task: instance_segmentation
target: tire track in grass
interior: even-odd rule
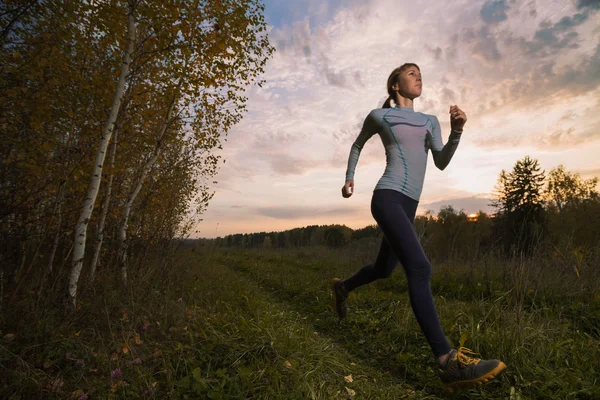
[[[244,296],[252,301],[252,306],[248,309],[242,324],[262,332],[265,337],[270,338],[279,343],[278,349],[279,361],[289,357],[288,372],[297,369],[300,376],[294,377],[306,387],[335,381],[328,391],[319,387],[314,394],[318,398],[349,398],[345,386],[357,392],[356,398],[395,399],[423,398],[425,394],[416,391],[411,387],[406,385],[387,371],[382,371],[359,360],[349,361],[353,359],[348,351],[325,335],[315,334],[314,326],[287,302],[279,302],[272,292],[267,292],[256,282],[233,268],[226,268],[221,272],[230,275],[227,280],[232,288],[238,288],[240,297]],[[340,388],[335,397],[331,397],[331,387]],[[344,382],[344,376],[353,376],[353,382]],[[319,376],[321,378],[310,382],[309,377]]]
[[[377,348],[369,348],[367,352],[351,347],[360,336],[355,334],[355,327],[341,325],[344,334],[329,329],[334,325],[331,308],[326,311],[322,310],[324,302],[318,299],[324,297],[327,289],[323,289],[325,279],[322,273],[316,268],[312,274],[304,270],[298,274],[297,261],[288,264],[283,260],[272,260],[273,264],[264,262],[251,268],[253,259],[246,254],[243,261],[231,259],[228,265],[264,286],[282,301],[286,301],[301,312],[313,315],[314,326],[336,340],[354,354],[363,359],[374,353],[375,363],[381,369],[391,369],[389,354],[383,357],[377,354]],[[476,302],[450,298],[441,302],[443,312],[461,318],[468,330],[472,330],[476,325],[479,332],[478,316],[481,308],[497,308],[495,313],[500,322],[511,324],[520,324],[524,317],[526,321],[527,338],[522,338],[523,343],[513,337],[505,335],[504,340],[508,339],[508,344],[503,342],[499,332],[493,329],[480,338],[479,342],[485,343],[484,337],[494,342],[493,350],[505,355],[515,371],[520,370],[519,376],[523,373],[527,373],[529,381],[533,382],[556,378],[556,371],[535,371],[535,361],[524,360],[511,349],[511,342],[518,348],[524,348],[524,340],[536,342],[540,346],[549,345],[549,340],[542,335],[542,327],[549,322],[536,313],[531,314],[525,310],[520,310],[520,319],[516,317],[517,310],[498,309],[498,305],[485,304]],[[557,340],[566,339],[561,344],[573,341],[570,332],[555,328],[553,333]],[[486,386],[485,390],[489,395],[502,393],[508,386],[494,387]],[[566,374],[571,378],[581,380],[584,376],[577,375],[577,371],[570,371]],[[428,376],[416,374],[415,378],[424,382],[431,381]],[[525,391],[533,395],[537,389],[526,387]],[[370,331],[365,333],[372,342],[376,340]],[[539,354],[532,352],[534,359],[545,360],[549,357],[536,358]],[[352,312],[356,315],[365,309],[362,303],[360,309]],[[567,345],[560,350],[571,354]],[[391,295],[384,300],[392,302],[395,296]],[[381,340],[380,345],[390,345],[389,341]],[[307,284],[310,280],[319,281],[316,285]],[[387,321],[383,319],[375,323],[384,325]],[[384,302],[380,301],[376,307],[380,309]],[[374,324],[364,324],[363,327],[367,329]],[[577,364],[577,360],[572,355],[571,360]],[[376,299],[381,300],[382,296],[378,293]],[[456,308],[464,310],[456,314]],[[515,357],[513,363],[509,357]],[[381,292],[378,287],[374,292]],[[387,309],[383,314],[390,314]],[[472,336],[478,334],[471,331]],[[422,352],[427,352],[426,347]],[[543,398],[534,396],[531,398]]]
[[[415,388],[425,388],[430,396],[444,393],[433,370],[433,359],[429,354],[429,349],[417,348],[414,342],[410,348],[415,350],[413,354],[403,351],[399,343],[407,332],[399,333],[398,321],[393,318],[394,313],[391,308],[397,309],[400,302],[394,301],[388,293],[381,295],[385,300],[377,302],[377,308],[369,310],[357,309],[352,319],[339,322],[331,306],[332,299],[328,288],[323,288],[323,279],[318,277],[319,284],[307,287],[317,287],[317,290],[306,290],[307,285],[294,280],[293,276],[285,275],[281,268],[276,270],[279,277],[285,276],[295,287],[278,282],[269,276],[275,271],[267,271],[266,266],[254,268],[230,260],[223,262],[225,266],[253,281],[278,301],[285,303],[302,315],[304,319],[310,323],[319,334],[329,337],[356,358],[362,360],[381,371],[385,371],[400,381],[409,382]],[[426,342],[421,338],[415,322],[411,330],[418,337],[410,340],[426,346]]]

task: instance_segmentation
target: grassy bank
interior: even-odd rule
[[[244,398],[261,399],[407,399],[442,398],[465,399],[600,399],[599,371],[600,349],[600,302],[593,279],[574,278],[566,272],[537,270],[541,263],[518,261],[508,264],[492,260],[482,261],[480,265],[442,264],[434,266],[432,288],[444,330],[453,345],[461,343],[488,358],[501,358],[509,367],[498,379],[484,387],[452,394],[443,391],[435,374],[434,360],[412,313],[400,264],[392,277],[355,290],[349,300],[349,317],[340,322],[333,311],[328,282],[332,276],[347,277],[374,255],[368,251],[309,248],[293,250],[230,250],[186,248],[178,255],[177,268],[135,276],[129,289],[113,288],[114,280],[99,281],[97,288],[83,290],[79,313],[66,317],[55,311],[58,300],[28,298],[14,305],[4,318],[0,343],[1,397],[12,399],[58,398],[119,399],[153,398],[226,399]]]

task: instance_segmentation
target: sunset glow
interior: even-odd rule
[[[225,159],[212,187],[216,192],[199,227],[201,237],[223,236],[228,234],[283,230],[314,224],[344,224],[354,229],[375,223],[370,212],[371,193],[385,166],[385,155],[380,138],[374,137],[364,145],[355,174],[355,194],[347,200],[340,195],[350,149],[369,110],[380,107],[386,97],[385,81],[392,70],[406,61],[419,64],[423,78],[423,94],[415,100],[414,110],[439,116],[444,143],[450,134],[448,107],[456,103],[468,116],[459,147],[445,171],[436,169],[430,156],[418,213],[448,205],[467,213],[492,212],[490,201],[500,170],[511,170],[516,161],[527,155],[538,160],[546,172],[560,164],[586,178],[600,175],[600,112],[600,73],[600,15],[594,7],[560,1],[512,3],[507,1],[446,3],[442,2],[376,0],[366,1],[311,1],[278,2],[270,0],[265,3],[270,37],[277,51],[266,67],[265,85],[249,90],[248,114],[229,134],[220,155]]]

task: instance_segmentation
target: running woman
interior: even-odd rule
[[[376,280],[389,277],[400,260],[407,278],[410,303],[414,314],[439,364],[438,375],[448,391],[479,385],[494,378],[507,366],[500,360],[484,360],[468,356],[475,353],[464,347],[453,349],[444,335],[434,303],[430,285],[431,266],[424,253],[413,227],[414,218],[422,190],[429,150],[431,150],[436,167],[443,171],[449,163],[459,143],[464,125],[467,120],[466,114],[456,104],[449,107],[451,131],[446,145],[442,141],[440,124],[436,116],[413,111],[413,101],[422,93],[422,79],[419,66],[412,63],[407,63],[391,72],[387,82],[388,97],[382,108],[372,110],[366,118],[361,131],[351,148],[342,195],[348,199],[354,192],[354,172],[363,146],[374,134],[378,133],[384,145],[386,156],[386,169],[374,189],[371,202],[371,213],[384,234],[375,263],[366,265],[346,280],[336,278],[332,280],[335,308],[340,319],[347,316],[347,300],[349,293],[358,287]],[[396,105],[392,109],[391,100]]]

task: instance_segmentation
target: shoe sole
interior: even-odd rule
[[[474,387],[481,385],[490,381],[500,374],[506,367],[506,366],[501,360],[499,365],[491,371],[484,375],[476,379],[465,381],[460,381],[444,384],[445,389],[450,392],[457,390]]]
[[[341,280],[342,279],[337,278],[333,278],[330,282],[331,289],[333,294],[333,309],[336,313],[341,321],[345,316],[341,316],[337,311],[337,301],[336,303],[337,295],[335,285],[337,282]]]

